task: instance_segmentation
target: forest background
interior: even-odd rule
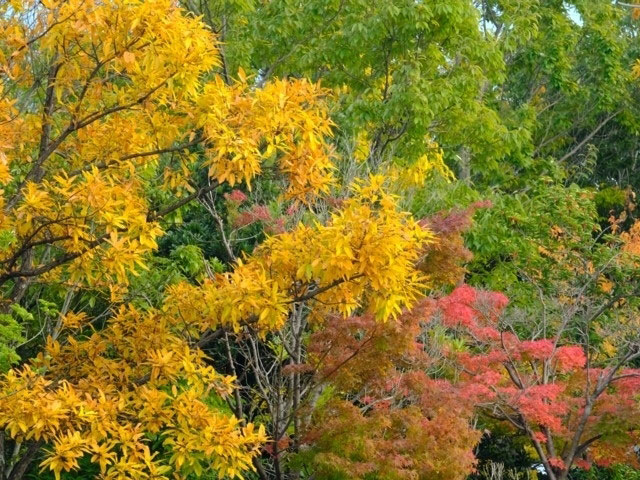
[[[0,479],[205,479],[241,477],[260,479],[638,479],[640,434],[640,225],[637,221],[636,193],[640,187],[640,6],[608,0],[390,0],[382,2],[359,0],[0,0],[0,294]]]

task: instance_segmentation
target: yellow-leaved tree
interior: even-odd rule
[[[222,75],[216,37],[199,19],[184,12],[174,0],[0,0],[0,285],[2,316],[17,309],[28,290],[44,284],[104,292],[112,305],[100,319],[64,307],[44,331],[48,339],[38,355],[21,361],[0,380],[0,480],[20,480],[38,457],[41,468],[56,475],[77,470],[82,462],[94,464],[99,478],[116,479],[185,478],[211,469],[220,477],[235,477],[252,468],[266,435],[264,430],[215,406],[215,400],[233,394],[234,378],[216,373],[199,348],[222,330],[237,332],[248,326],[262,334],[276,330],[305,307],[309,321],[321,322],[330,315],[350,315],[355,309],[372,311],[381,322],[396,315],[419,295],[425,281],[415,267],[432,235],[399,210],[395,196],[385,193],[381,176],[354,184],[340,209],[266,240],[252,255],[236,260],[231,271],[214,275],[199,285],[183,283],[172,287],[161,308],[140,309],[121,301],[132,276],[146,267],[146,258],[156,247],[166,217],[224,184],[251,184],[253,178],[268,171],[279,172],[283,196],[294,203],[309,205],[334,185],[332,154],[326,140],[332,132],[321,87],[303,80],[273,81],[261,86],[239,73],[235,82]],[[425,174],[432,168],[425,164],[413,176]]]

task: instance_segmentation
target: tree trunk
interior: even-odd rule
[[[0,480],[5,480],[5,436],[4,432],[0,432]]]
[[[460,164],[459,174],[460,180],[469,185],[471,181],[471,154],[467,147],[462,147],[460,151],[459,158],[460,159],[459,166]]]
[[[22,480],[32,462],[35,458],[43,442],[39,441],[31,443],[22,457],[13,467],[9,475],[8,476],[7,480]]]

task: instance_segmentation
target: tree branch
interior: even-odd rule
[[[604,119],[601,123],[597,125],[595,129],[591,132],[569,152],[560,158],[559,162],[562,162],[573,156],[576,153],[589,141],[611,120],[623,111],[621,108]]]

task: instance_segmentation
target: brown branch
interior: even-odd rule
[[[219,182],[215,181],[214,182],[204,187],[200,188],[191,194],[185,197],[171,205],[167,206],[163,208],[157,212],[151,213],[147,216],[147,221],[152,221],[167,215],[192,201],[209,192],[213,190],[219,186]]]
[[[47,77],[47,84],[43,109],[42,114],[42,125],[38,153],[38,158],[19,186],[15,195],[8,201],[6,210],[8,211],[12,209],[22,196],[22,188],[32,179],[39,181],[44,175],[44,171],[42,168],[43,163],[50,154],[47,154],[51,147],[50,143],[51,129],[51,117],[53,113],[55,101],[55,86],[57,75],[63,63],[58,62],[57,56],[54,56]]]
[[[41,441],[37,441],[31,443],[22,457],[13,467],[10,473],[7,478],[7,480],[22,480],[28,469],[30,465],[35,458],[43,442]]]
[[[48,142],[46,147],[40,153],[32,168],[21,183],[13,197],[7,203],[4,211],[9,211],[13,209],[21,198],[23,194],[22,190],[29,181],[37,177],[43,164],[56,150],[66,139],[70,135],[74,132],[83,128],[101,119],[114,113],[132,108],[143,103],[151,97],[154,93],[165,85],[175,74],[174,72],[162,82],[137,99],[129,103],[122,105],[117,105],[101,111],[90,114],[78,121],[72,121],[53,142]]]
[[[582,455],[590,445],[598,440],[603,436],[602,434],[598,434],[584,442],[579,446],[574,457],[578,457]]]
[[[324,286],[308,292],[307,293],[297,297],[294,297],[289,303],[293,303],[302,302],[313,298],[318,295],[335,287],[343,283],[348,282],[355,280],[364,276],[363,274],[358,274],[351,277],[347,278],[338,279]]]
[[[70,171],[67,176],[72,177],[78,175],[95,167],[99,170],[102,170],[120,162],[122,162],[136,158],[140,158],[167,153],[171,153],[187,149],[204,141],[204,137],[199,136],[193,140],[186,143],[170,147],[162,148],[150,151],[140,152],[124,155],[114,162],[110,164],[103,162],[95,164],[89,164],[81,168]]]
[[[223,328],[219,328],[215,330],[207,330],[200,338],[195,345],[195,347],[202,349],[208,346],[212,342],[220,338],[225,334],[225,330]]]

